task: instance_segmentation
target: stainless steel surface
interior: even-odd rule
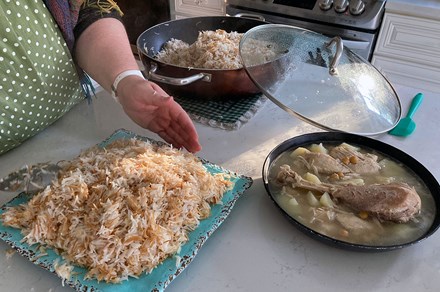
[[[348,7],[349,3],[348,0],[335,0],[334,5],[334,10],[339,13],[342,13],[346,11]]]
[[[226,11],[228,15],[245,14],[254,18],[259,18],[271,23],[292,25],[311,30],[325,35],[330,37],[339,36],[343,39],[345,47],[351,50],[368,61],[372,60],[371,59],[378,33],[383,16],[386,1],[368,0],[335,1],[331,0],[301,1],[253,0],[227,0]],[[342,13],[337,12],[337,7],[348,4],[348,9]]]
[[[199,80],[207,82],[211,82],[211,74],[207,73],[200,73],[196,74],[183,78],[175,78],[162,75],[155,73],[158,68],[157,64],[151,61],[150,66],[151,66],[149,71],[148,72],[148,79],[155,81],[178,86],[182,86],[193,83],[194,82]]]
[[[332,37],[339,36],[343,39],[345,47],[351,50],[368,61],[370,61],[373,54],[374,47],[382,20],[386,1],[366,0],[362,1],[358,0],[345,1],[337,0],[329,0],[305,1],[247,0],[226,0],[226,14],[233,15],[241,14],[247,17],[263,19],[268,22],[273,23],[292,25],[311,30]]]
[[[364,0],[365,11],[359,15],[353,15],[348,11],[341,13],[336,12],[334,8],[336,7],[338,1],[334,0],[333,9],[321,10],[321,3],[332,1],[320,0],[316,1],[311,9],[303,8],[298,5],[294,6],[296,2],[301,4],[305,3],[309,4],[313,2],[309,0],[299,1],[287,1],[265,0],[226,0],[227,7],[231,6],[238,9],[248,10],[252,14],[269,13],[281,15],[287,18],[293,18],[311,22],[316,22],[342,26],[349,28],[371,31],[377,30],[380,26],[385,6],[386,0]],[[343,2],[348,4],[348,1]]]
[[[307,29],[329,36],[340,36],[344,43],[345,47],[350,49],[357,54],[367,60],[370,60],[374,49],[374,45],[377,37],[377,34],[366,32],[353,30],[341,27],[332,26],[318,23],[310,22],[266,13],[259,13],[258,16],[263,17],[268,22],[278,24],[284,24],[296,26]],[[230,15],[235,15],[244,11],[231,7],[227,7],[227,10]]]
[[[265,21],[264,17],[250,13],[239,13],[233,16],[237,17],[246,18],[259,20],[261,21]]]
[[[319,5],[320,9],[326,11],[330,9],[331,8],[333,4],[333,0],[320,0]]]
[[[351,0],[349,6],[349,10],[352,15],[359,15],[365,11],[365,3],[361,0]]]

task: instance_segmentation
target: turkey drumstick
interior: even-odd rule
[[[378,184],[359,186],[355,185],[335,185],[326,183],[316,184],[308,181],[304,179],[287,165],[282,165],[278,174],[277,179],[280,183],[289,184],[294,188],[299,188],[323,193],[327,192],[335,199],[343,203],[357,211],[365,211],[379,218],[377,219],[404,223],[407,222],[420,212],[421,206],[421,200],[414,188],[405,183],[400,183]]]

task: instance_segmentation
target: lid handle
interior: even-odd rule
[[[337,67],[338,65],[343,52],[343,45],[342,38],[338,36],[334,36],[326,45],[326,47],[329,48],[334,44],[336,44],[336,52],[332,60],[331,61],[329,69],[329,74],[332,75],[337,75],[338,73]]]

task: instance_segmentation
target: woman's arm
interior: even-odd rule
[[[156,133],[166,141],[177,147],[183,147],[192,152],[200,151],[201,147],[198,141],[198,136],[193,123],[185,111],[167,94],[156,84],[148,81],[138,76],[130,76],[123,79],[117,86],[118,99],[127,115],[139,125]],[[140,69],[133,55],[125,29],[121,21],[113,18],[103,18],[94,22],[83,31],[76,41],[74,54],[78,65],[106,90],[110,91],[113,83],[118,74],[127,70]]]

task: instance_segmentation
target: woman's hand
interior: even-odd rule
[[[183,147],[192,152],[198,152],[201,148],[194,125],[185,111],[167,94],[156,84],[149,82],[138,76],[128,76],[119,82],[117,90],[120,102],[126,114],[139,125],[156,133],[167,142],[178,148]],[[80,67],[85,71],[106,90],[110,92],[113,83],[117,75],[126,70],[137,70],[139,66],[134,58],[124,26],[119,20],[110,18],[103,18],[89,25],[76,41],[75,56]]]
[[[158,85],[143,79],[137,76],[130,76],[123,79],[118,86],[118,99],[126,114],[136,123],[140,126],[156,133],[167,142],[178,148],[183,147],[192,152],[196,152],[202,149],[198,140],[198,136],[192,121],[182,107]]]

